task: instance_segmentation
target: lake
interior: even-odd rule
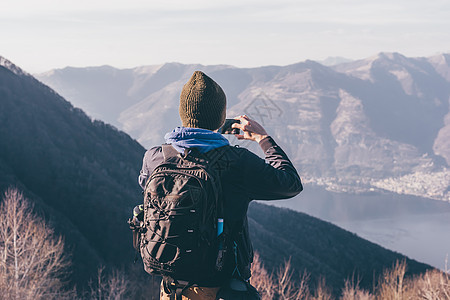
[[[429,264],[440,269],[445,270],[446,255],[450,255],[450,203],[412,196],[400,195],[388,192],[377,192],[357,195],[351,194],[329,192],[321,187],[307,185],[302,193],[293,199],[276,201],[268,203],[274,205],[287,208],[306,213],[332,223],[356,234],[361,237],[378,244],[386,248],[403,254],[415,260]]]

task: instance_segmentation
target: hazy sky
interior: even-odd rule
[[[252,67],[266,65],[286,65],[310,59],[320,60],[330,56],[341,56],[354,59],[363,58],[382,52],[399,52],[407,56],[429,56],[439,53],[450,53],[450,0],[270,0],[194,0],[76,0],[0,0],[0,54],[30,73],[68,66],[93,66],[106,64],[121,68],[170,62],[213,64],[229,64],[241,67]]]

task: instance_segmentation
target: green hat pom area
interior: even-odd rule
[[[216,82],[201,71],[195,71],[190,79],[183,87],[180,97],[180,101],[179,112],[183,127],[199,128],[211,130],[215,130],[221,127],[225,121],[226,115],[226,96],[222,89]]]

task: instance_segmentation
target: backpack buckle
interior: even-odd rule
[[[182,300],[182,294],[184,290],[185,290],[192,285],[187,281],[179,280],[175,280],[172,278],[164,275],[163,280],[163,288],[165,293],[169,295],[171,300]]]

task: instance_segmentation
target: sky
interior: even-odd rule
[[[269,65],[286,65],[300,62],[307,59],[318,60],[337,56],[352,59],[361,59],[375,55],[380,52],[398,52],[408,57],[431,56],[441,53],[450,53],[450,0],[270,0],[108,0],[0,0],[0,54],[29,73],[43,72],[54,68],[110,65],[119,68],[128,68],[145,65],[159,65],[167,62],[196,63],[205,65],[224,64],[239,67],[255,67]]]

